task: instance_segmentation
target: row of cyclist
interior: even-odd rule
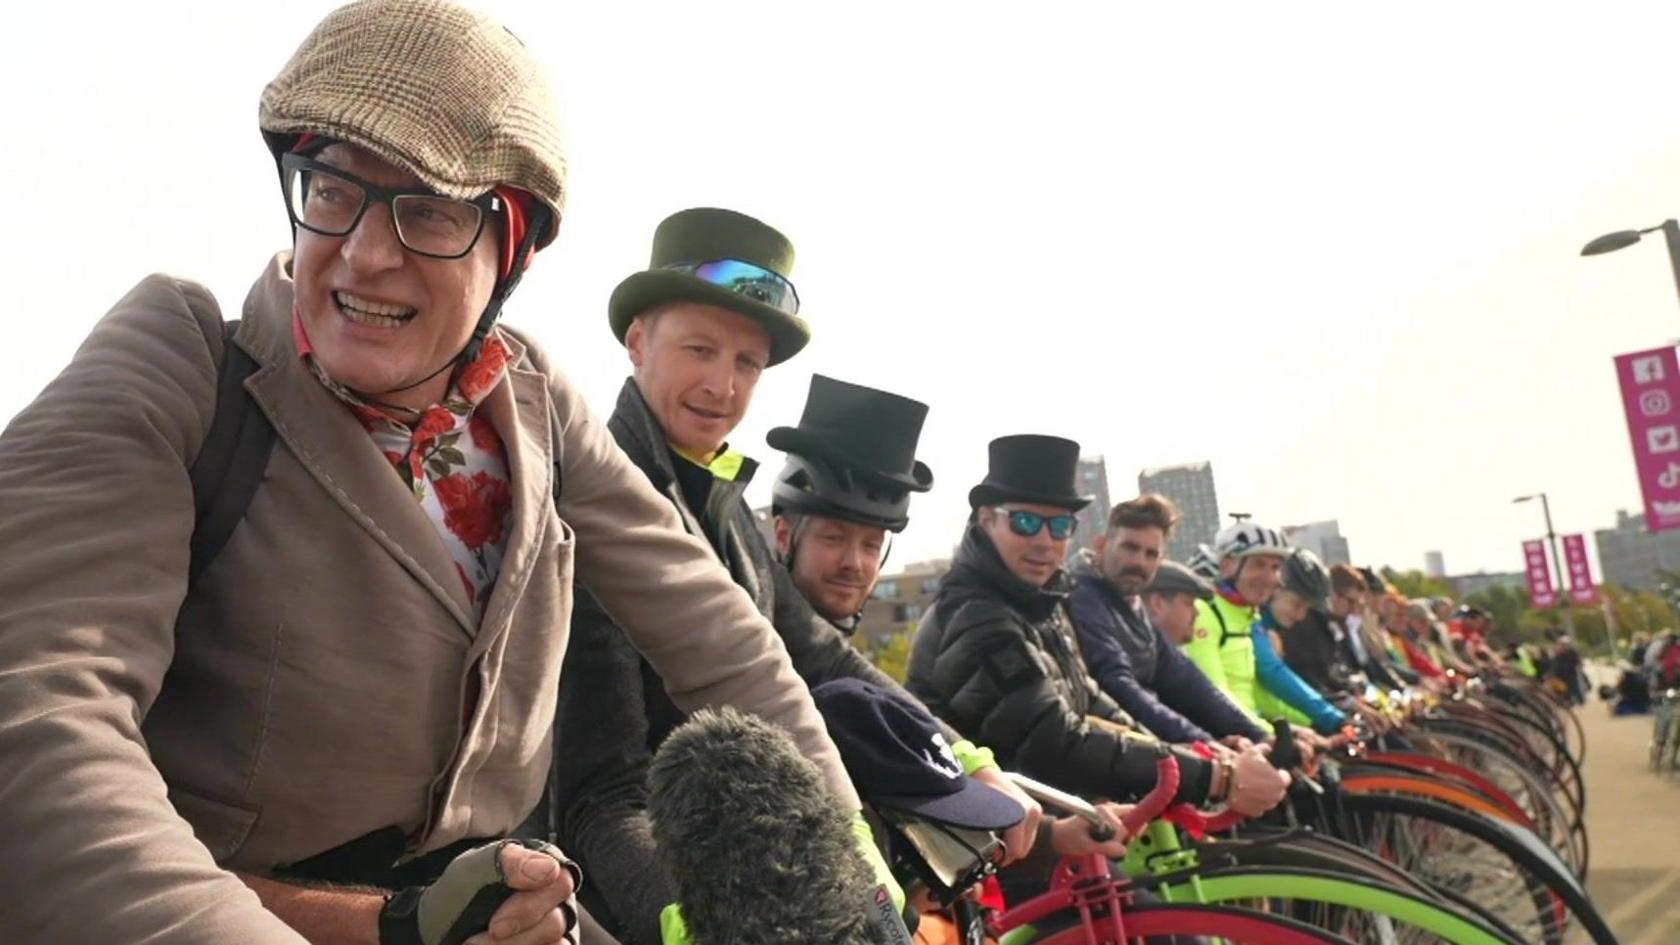
[[[925,405],[818,377],[800,423],[766,438],[790,457],[777,484],[774,550],[741,498],[755,466],[726,446],[761,376],[813,340],[790,279],[793,244],[761,221],[722,208],[680,210],[656,229],[648,267],[623,278],[605,308],[632,371],[606,424],[597,421],[561,364],[499,319],[539,250],[555,243],[569,187],[556,104],[530,48],[485,15],[444,0],[357,0],[326,15],[262,92],[258,119],[294,242],[264,264],[234,327],[206,288],[174,277],[148,276],[94,326],[70,363],[0,435],[0,670],[0,830],[21,854],[0,880],[0,940],[538,945],[545,942],[857,942],[947,931],[966,940],[1211,935],[1234,941],[1560,941],[1578,933],[1605,940],[1577,881],[1585,867],[1579,733],[1559,711],[1474,659],[1412,684],[1372,641],[1296,638],[1297,625],[1334,610],[1269,534],[1248,526],[1221,542],[1217,595],[1157,559],[1171,520],[1107,528],[1097,558],[1071,575],[1062,567],[1075,523],[1077,443],[1033,434],[995,440],[960,553],[917,640],[908,693],[869,665],[845,638],[909,502],[933,477],[913,456]],[[684,711],[721,703],[791,731],[818,767],[738,755],[754,737],[677,738]],[[1270,605],[1289,661],[1320,647],[1327,682],[1291,679],[1253,620]],[[771,907],[874,879],[876,908],[782,910]],[[786,777],[708,794],[679,775],[737,757],[721,774]],[[995,909],[968,898],[1001,865]],[[549,729],[556,733],[546,803],[537,803]],[[830,741],[805,688],[829,707]]]
[[[807,680],[866,803],[869,824],[917,942],[1113,942],[1201,935],[1235,942],[1614,942],[1586,895],[1582,734],[1569,708],[1490,649],[1487,615],[1443,601],[1407,601],[1371,570],[1332,567],[1255,521],[1228,526],[1186,566],[1163,558],[1179,515],[1169,499],[1148,494],[1113,507],[1104,532],[1064,568],[1085,498],[1074,487],[1078,444],[1048,436],[1011,436],[992,442],[987,478],[970,493],[972,513],[952,564],[914,637],[906,692],[876,679]],[[777,553],[800,593],[835,627],[852,628],[877,578],[887,535],[908,523],[908,491],[889,497],[830,458],[791,455],[775,487]],[[600,890],[591,909],[610,917],[629,900]],[[994,762],[1011,772],[1006,787],[987,777]],[[882,407],[851,387],[860,412]]]

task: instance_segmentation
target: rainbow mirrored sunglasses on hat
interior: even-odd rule
[[[742,296],[773,307],[789,315],[797,314],[799,307],[798,295],[793,286],[785,277],[771,270],[744,261],[732,259],[718,259],[700,262],[682,262],[665,265],[662,269],[687,274]]]

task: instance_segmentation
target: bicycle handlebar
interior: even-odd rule
[[[1186,804],[1175,804],[1174,800],[1180,783],[1180,773],[1177,759],[1168,751],[1156,763],[1157,785],[1120,819],[1126,836],[1138,834],[1152,819],[1163,818],[1194,833],[1209,833],[1223,831],[1246,819],[1245,815],[1230,809],[1214,814],[1206,813]],[[1029,796],[1042,803],[1084,820],[1096,829],[1107,829],[1107,823],[1094,805],[1084,799],[1011,771],[1007,776]]]

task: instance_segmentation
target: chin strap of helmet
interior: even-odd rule
[[[528,207],[503,189],[497,189],[504,204],[504,212],[519,217],[527,217],[518,245],[511,257],[504,258],[504,269],[470,339],[459,357],[462,363],[470,363],[478,356],[487,337],[496,324],[505,301],[520,282],[534,254],[536,243],[552,224],[551,213],[545,205],[534,201]]]

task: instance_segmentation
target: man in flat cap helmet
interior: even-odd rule
[[[544,353],[497,317],[535,254],[555,238],[566,191],[566,165],[551,96],[531,54],[499,23],[443,0],[364,0],[329,13],[262,93],[258,122],[276,163],[296,241],[263,269],[233,331],[204,287],[162,275],[146,278],[97,325],[67,367],[0,435],[0,762],[7,772],[0,821],[14,859],[0,883],[0,942],[328,943],[552,942],[575,937],[577,869],[552,846],[501,841],[536,803],[544,783],[574,580],[587,581],[686,710],[731,703],[786,727],[822,771],[843,811],[859,804],[805,688],[755,604],[631,463]]]

